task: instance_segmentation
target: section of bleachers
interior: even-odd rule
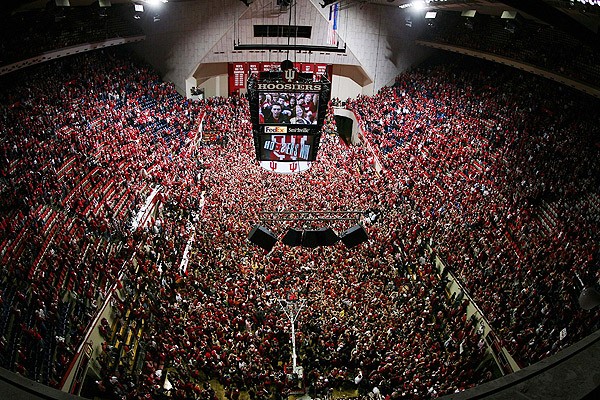
[[[597,151],[598,129],[591,127],[598,118],[589,98],[580,99],[580,109],[574,110],[567,100],[543,97],[542,93],[562,90],[537,79],[521,76],[499,68],[485,74],[486,67],[475,61],[476,69],[460,72],[451,68],[452,79],[446,74],[447,66],[432,66],[400,76],[395,87],[383,89],[377,96],[350,102],[348,106],[359,115],[371,141],[386,151],[382,159],[392,175],[402,177],[403,200],[411,202],[421,216],[419,224],[436,243],[436,249],[460,275],[496,329],[504,329],[504,342],[521,365],[528,365],[556,351],[592,331],[597,324],[596,318],[587,319],[577,307],[575,273],[584,275],[591,282],[598,279],[597,220],[587,207],[596,196],[598,164]],[[565,313],[581,318],[574,333],[569,330]],[[570,304],[559,311],[554,304],[569,295]],[[572,333],[567,338],[559,339],[559,333],[563,328]],[[504,89],[499,93],[490,84]]]
[[[57,63],[68,67],[42,66],[32,81],[38,87],[34,90],[15,88],[15,92],[2,94],[21,98],[17,103],[2,103],[7,132],[1,153],[8,162],[3,174],[8,183],[3,194],[2,230],[0,238],[6,300],[0,320],[0,334],[6,341],[1,366],[17,371],[30,378],[55,386],[59,385],[90,320],[94,315],[96,302],[103,290],[114,282],[124,253],[129,249],[126,242],[131,219],[150,192],[155,177],[140,172],[162,160],[146,158],[147,145],[167,136],[169,141],[161,143],[154,155],[158,157],[178,151],[180,146],[174,139],[186,137],[197,111],[189,107],[185,116],[172,116],[172,110],[182,107],[183,101],[171,85],[164,84],[146,68],[126,59],[99,53]],[[142,115],[152,115],[162,123],[142,126],[134,120]],[[129,73],[134,69],[139,71],[135,78]],[[55,71],[67,72],[54,78]],[[129,113],[139,109],[137,118]],[[172,141],[175,149],[163,144]],[[128,103],[121,101],[127,94]]]
[[[113,38],[121,38],[142,35],[141,29],[130,21],[132,9],[126,4],[114,4],[111,8],[100,9],[96,3],[90,6],[65,7],[55,7],[52,2],[46,9],[32,9],[9,14],[4,13],[1,18],[0,25],[0,33],[4,39],[2,45],[2,54],[0,58],[0,66],[23,60],[55,50],[87,43],[99,42]]]
[[[395,86],[348,102],[385,169],[378,173],[370,167],[373,154],[366,146],[348,146],[331,134],[323,135],[318,162],[301,175],[281,176],[262,170],[255,162],[246,100],[217,98],[198,103],[186,101],[144,65],[124,55],[99,53],[70,60],[77,67],[40,67],[28,88],[13,82],[0,105],[7,131],[0,155],[6,161],[0,213],[3,275],[0,281],[0,365],[52,386],[59,386],[109,287],[119,286],[114,325],[102,320],[99,330],[106,341],[99,363],[98,389],[113,395],[158,397],[168,375],[173,399],[213,395],[208,383],[216,380],[230,396],[243,391],[268,395],[299,389],[290,372],[289,325],[277,301],[293,295],[307,299],[308,305],[297,321],[298,358],[305,370],[305,391],[315,396],[339,387],[365,394],[376,385],[385,395],[432,397],[461,390],[492,378],[494,369],[485,364],[481,335],[466,316],[464,301],[448,298],[422,243],[426,241],[463,282],[492,325],[498,340],[524,366],[555,352],[596,329],[599,319],[577,309],[575,272],[588,283],[598,279],[598,159],[592,144],[599,133],[597,106],[572,94],[546,96],[564,90],[495,66],[474,64],[462,59],[453,64],[427,65],[400,76]],[[278,247],[267,256],[245,241],[261,210],[342,210],[381,209],[381,220],[367,226],[370,241],[350,251],[341,246],[312,250]],[[192,142],[202,110],[206,130],[227,132],[227,140],[209,144]],[[130,224],[152,193],[158,198],[148,223],[132,230]],[[184,275],[179,269],[185,254],[190,259]],[[289,227],[281,221],[272,223],[276,232]],[[69,72],[63,77],[52,74],[56,69]]]
[[[600,74],[598,52],[558,29],[546,24],[532,20],[519,17],[515,19],[502,19],[498,16],[491,15],[477,14],[475,18],[464,18],[457,12],[439,12],[434,23],[430,24],[422,36],[424,40],[465,47],[514,59],[569,78],[597,87],[600,80]]]

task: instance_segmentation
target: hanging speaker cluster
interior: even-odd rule
[[[282,239],[282,242],[287,245],[292,247],[299,246],[311,248],[315,248],[321,246],[330,246],[336,244],[340,239],[336,233],[330,228],[322,228],[318,230],[303,230],[289,229]]]
[[[288,246],[295,247],[299,246],[309,248],[314,248],[322,246],[333,246],[341,240],[347,248],[353,248],[368,240],[368,236],[363,226],[358,224],[339,235],[329,227],[316,230],[305,230],[289,229],[281,239],[282,243]],[[265,251],[270,252],[277,241],[275,234],[263,226],[255,225],[249,235],[248,240],[252,243],[264,249]]]

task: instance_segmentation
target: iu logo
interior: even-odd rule
[[[296,81],[297,77],[297,72],[295,69],[291,68],[283,71],[284,79],[285,82],[290,83]]]

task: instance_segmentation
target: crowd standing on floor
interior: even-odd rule
[[[107,398],[156,398],[165,394],[164,383],[169,379],[172,398],[215,398],[208,380],[217,379],[231,400],[246,392],[253,398],[284,398],[299,385],[291,369],[290,325],[278,300],[297,297],[307,302],[296,323],[298,362],[304,369],[303,383],[310,394],[321,395],[334,388],[349,388],[392,398],[429,398],[465,389],[490,379],[480,328],[465,316],[466,302],[447,299],[444,279],[436,274],[435,255],[459,276],[515,359],[523,366],[550,355],[597,329],[598,316],[577,308],[577,275],[586,282],[598,281],[598,198],[597,115],[570,92],[506,69],[447,64],[407,72],[375,96],[346,101],[346,107],[354,111],[384,170],[377,173],[367,146],[346,145],[337,135],[323,135],[318,160],[305,173],[283,176],[261,169],[255,159],[247,101],[242,98],[218,98],[197,102],[186,101],[146,67],[112,52],[79,57],[76,66],[61,81],[46,67],[39,68],[37,77],[2,94],[2,208],[0,217],[3,273],[0,324],[2,366],[57,387],[98,305],[120,273],[125,300],[114,299],[118,314],[143,324],[140,340],[144,349],[139,371],[111,361],[115,349],[107,343],[99,363],[103,377],[95,389]],[[279,243],[269,255],[245,240],[261,211],[352,210],[381,209],[380,220],[367,226],[369,241],[358,247],[288,248]],[[158,191],[159,213],[149,225],[137,227],[133,222],[152,192]],[[227,140],[204,146],[198,133],[199,119],[208,128],[227,131]],[[280,234],[292,224],[279,222],[268,227]],[[187,244],[191,246],[187,270],[180,269]],[[554,217],[544,222],[538,212],[545,206]],[[339,233],[350,226],[340,221],[332,227]],[[543,97],[551,89],[561,96]],[[108,340],[109,330],[105,322],[101,327]]]

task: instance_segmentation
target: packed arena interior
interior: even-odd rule
[[[337,135],[333,109],[343,103],[332,98],[317,160],[305,173],[278,175],[258,167],[254,151],[247,100],[242,96],[187,99],[144,61],[125,49],[92,51],[0,76],[1,156],[0,260],[0,366],[31,379],[60,389],[90,328],[102,338],[100,353],[92,357],[99,375],[82,380],[82,395],[89,398],[260,399],[287,398],[302,393],[314,397],[432,398],[461,391],[496,378],[502,373],[487,351],[482,324],[467,316],[468,298],[478,305],[497,339],[520,367],[530,366],[598,330],[598,310],[584,311],[577,302],[581,284],[600,280],[600,131],[599,100],[537,76],[500,65],[450,53],[440,53],[398,75],[394,82],[371,96],[343,99],[344,108],[354,113],[364,134],[364,143],[350,144]],[[380,210],[380,219],[365,225],[370,240],[351,250],[340,245],[311,249],[278,244],[268,254],[245,240],[264,210]],[[298,359],[304,370],[301,379],[290,368],[290,325],[278,299],[305,298],[307,302],[296,323]],[[458,297],[447,293],[448,273],[456,277],[466,289]],[[289,226],[280,222],[270,226],[277,233]],[[99,314],[108,298],[110,317]],[[220,137],[203,138],[203,131],[216,132]]]

